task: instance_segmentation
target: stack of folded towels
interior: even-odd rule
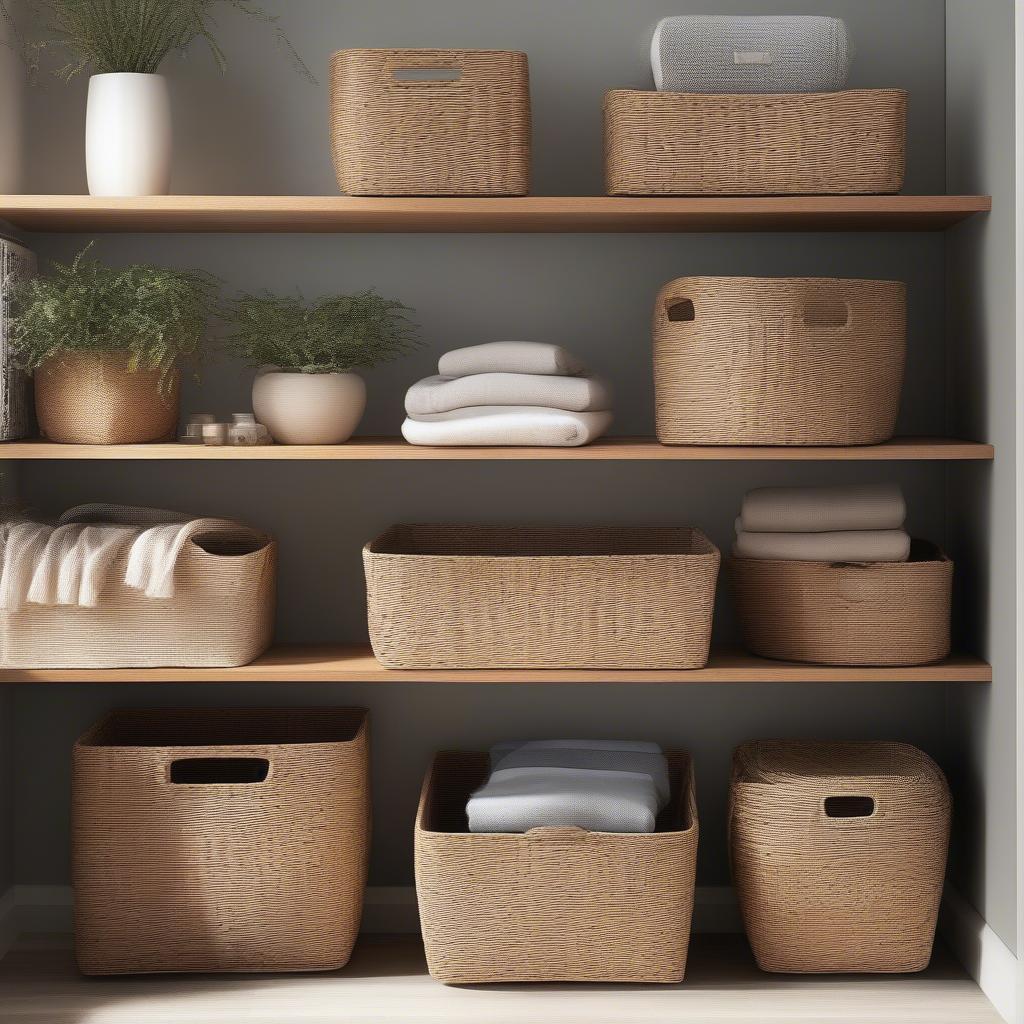
[[[406,396],[407,418],[402,429],[404,438],[412,444],[434,446],[579,446],[592,442],[606,432],[612,420],[608,386],[589,375],[581,362],[560,346],[530,342],[502,341],[454,350],[440,357],[437,374],[413,384]]]
[[[736,521],[735,557],[775,560],[842,562],[905,562],[910,555],[911,539],[903,528],[907,506],[897,485],[859,485],[854,486],[799,488],[764,488],[751,491],[744,497],[741,514]]]
[[[654,833],[659,812],[670,802],[670,780],[667,762],[659,746],[650,742],[555,740],[496,744],[490,752],[491,772],[487,782],[470,796],[467,806],[469,830],[475,833],[521,833],[537,827],[576,827],[595,832]]]

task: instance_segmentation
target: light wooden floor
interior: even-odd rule
[[[738,1024],[1001,1024],[996,1011],[948,954],[939,950],[929,971],[917,976],[771,976],[758,972],[741,937],[701,936],[695,937],[687,981],[679,987],[567,986],[560,985],[447,988],[428,978],[418,939],[362,939],[350,966],[338,974],[290,976],[187,976],[121,979],[84,979],[76,973],[71,950],[24,946],[9,953],[0,964],[0,1021],[12,1024],[372,1024],[625,1024]]]

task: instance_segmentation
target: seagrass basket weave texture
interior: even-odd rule
[[[124,583],[128,554],[127,549],[113,563],[97,607],[73,607],[26,604],[20,610],[0,612],[0,664],[12,668],[75,668],[228,667],[249,664],[269,647],[273,633],[276,597],[276,542],[268,535],[237,522],[210,519],[197,521],[197,531],[181,551],[175,570],[173,597],[153,599]],[[64,520],[74,521],[72,512]]]
[[[486,780],[489,765],[487,753],[448,752],[437,755],[423,788],[415,829],[415,857],[417,897],[429,972],[435,979],[450,984],[533,982],[597,982],[678,983],[685,975],[693,903],[698,827],[690,758],[683,753],[668,754],[673,800],[660,817],[655,834],[595,833],[576,828],[537,828],[522,834],[469,834],[464,807],[472,791]]]
[[[699,530],[689,528],[425,526],[397,526],[364,547],[370,638],[378,661],[390,668],[701,668],[707,662],[720,553]]]
[[[891,666],[925,664],[943,659],[949,654],[953,563],[940,549],[930,543],[914,540],[908,562],[834,563],[727,558],[726,569],[743,643],[754,654],[773,659],[838,665]]]
[[[607,193],[615,195],[895,194],[904,183],[907,97],[903,90],[853,90],[827,93],[759,95],[707,94],[614,90],[606,94],[604,109],[606,179]]]
[[[424,49],[348,49],[335,54],[332,61],[330,110],[333,160],[340,190],[351,195],[525,195],[530,185],[531,123],[528,62],[524,53],[501,51]]]
[[[903,282],[817,278],[690,277],[666,283],[655,301],[653,330],[657,436],[664,444],[809,446],[814,445],[865,445],[887,441],[895,432],[903,384],[906,343],[906,288]]]
[[[85,974],[333,970],[347,963],[359,928],[367,866],[370,819],[367,716],[364,710],[343,708],[121,711],[113,714],[78,740],[73,755],[73,861],[77,960]]]
[[[729,818],[733,878],[750,943],[761,970],[780,972],[863,972],[900,973],[924,970],[930,959],[943,883],[950,828],[951,801],[945,778],[930,757],[910,745],[894,743],[832,743],[765,741],[745,744],[734,753]]]
[[[174,439],[177,425],[180,373],[174,369],[161,391],[159,371],[140,370],[129,373],[124,353],[83,353],[69,352],[52,359],[34,372],[36,408],[41,434],[53,442],[79,444],[125,444],[164,441]]]

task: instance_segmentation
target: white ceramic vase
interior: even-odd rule
[[[172,142],[170,99],[167,81],[161,74],[111,73],[92,76],[89,81],[86,126],[86,158],[88,185],[91,196],[129,196],[166,195],[169,191]]]
[[[366,405],[366,385],[362,378],[352,372],[342,373],[308,374],[270,369],[259,372],[253,386],[252,404],[257,420],[267,426],[276,443],[315,445],[341,444],[349,439],[361,420]]]

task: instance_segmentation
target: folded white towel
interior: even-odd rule
[[[894,530],[903,526],[906,515],[906,504],[900,487],[895,484],[870,484],[849,486],[759,488],[747,493],[743,501],[740,518],[744,532],[787,532],[802,533],[862,530]]]
[[[46,524],[24,521],[4,523],[3,565],[0,571],[0,611],[18,612],[26,602],[36,566],[54,529]]]
[[[129,552],[125,576],[125,585],[144,592],[147,597],[155,599],[168,599],[174,596],[174,575],[179,557],[184,546],[200,534],[217,534],[230,535],[238,532],[237,524],[217,519],[195,519],[185,523],[168,524],[151,527],[140,534],[133,544]]]
[[[481,373],[462,377],[431,376],[411,386],[406,395],[405,406],[407,414],[414,417],[460,410],[468,407],[491,406],[531,406],[573,411],[600,411],[611,409],[611,394],[605,383],[594,378],[514,373]]]
[[[670,800],[671,790],[667,761],[659,749],[644,751],[611,749],[577,745],[570,741],[539,741],[525,743],[503,755],[492,767],[495,772],[515,768],[534,768],[547,767],[602,770],[643,774],[652,780],[658,796],[658,810],[664,808]]]
[[[585,445],[602,436],[612,423],[611,412],[574,412],[537,407],[484,406],[427,416],[406,418],[402,428],[403,437],[411,444],[434,446],[527,446],[564,447]]]
[[[521,833],[537,827],[577,827],[596,832],[647,833],[655,831],[659,801],[655,785],[649,776],[641,773],[550,767],[505,769],[494,772],[486,784],[471,795],[467,805],[469,830],[475,833],[488,832]]]
[[[37,561],[27,596],[28,603],[50,606],[96,607],[114,561],[140,532],[138,528],[73,523],[61,526],[53,530],[43,551]]]
[[[899,562],[908,560],[912,540],[905,531],[899,530],[808,533],[766,533],[738,532],[733,549],[734,557],[773,560],[840,562]]]
[[[438,365],[438,374],[447,377],[458,377],[487,373],[508,373],[577,376],[586,374],[586,368],[578,359],[562,347],[544,343],[520,341],[500,341],[453,350],[441,356]]]

